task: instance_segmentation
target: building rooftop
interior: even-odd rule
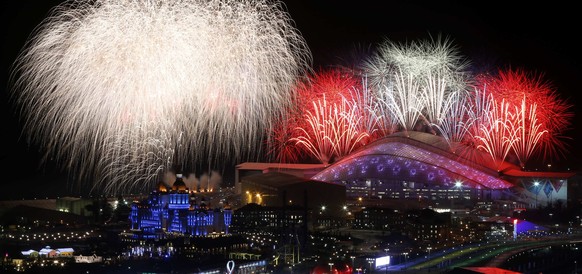
[[[237,169],[244,170],[259,170],[282,169],[288,169],[303,170],[322,169],[328,166],[324,164],[303,164],[281,163],[270,163],[250,162],[246,162],[240,164],[236,166]]]
[[[290,185],[303,182],[311,182],[312,180],[302,178],[292,175],[284,173],[276,172],[267,172],[269,173],[258,174],[246,176],[240,179],[246,181],[258,181],[262,184],[268,186],[275,187],[279,187],[287,185]]]

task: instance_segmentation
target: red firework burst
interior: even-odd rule
[[[504,138],[519,138],[519,140],[514,140],[517,144],[534,149],[546,160],[563,156],[567,148],[565,132],[571,128],[573,115],[572,106],[559,97],[550,82],[544,80],[542,74],[529,73],[521,69],[500,69],[496,75],[482,75],[477,78],[479,87],[491,94],[494,101],[498,103],[505,101],[509,106],[508,110],[517,115],[521,113],[522,120],[518,121],[504,121],[513,124],[516,129],[522,131],[521,138],[518,134],[511,136],[504,136]],[[516,155],[520,160],[522,168],[532,151],[520,152],[517,148],[513,151],[523,155]],[[537,135],[535,139],[528,135]],[[529,131],[525,136],[523,131]]]
[[[288,118],[283,122],[277,125],[278,127],[272,135],[269,146],[269,153],[280,161],[286,162],[290,161],[294,162],[300,159],[300,155],[310,155],[320,160],[324,158],[330,159],[334,157],[332,150],[327,149],[320,151],[315,156],[314,151],[318,150],[317,145],[312,146],[309,150],[304,144],[308,143],[324,145],[323,143],[310,139],[315,137],[330,140],[332,146],[354,148],[366,142],[368,138],[352,138],[357,144],[351,144],[341,143],[337,136],[323,136],[319,129],[323,127],[344,136],[349,132],[357,136],[361,133],[367,135],[367,131],[358,129],[352,126],[348,126],[350,117],[359,117],[358,123],[362,123],[365,110],[364,104],[358,104],[358,91],[357,87],[361,85],[358,78],[347,70],[331,69],[320,71],[309,76],[305,81],[298,84],[295,90],[296,97],[291,105]],[[318,113],[319,117],[314,119],[308,115]],[[358,108],[361,113],[355,113],[354,107]],[[323,105],[327,106],[325,110],[318,109]],[[302,153],[298,150],[302,148]],[[341,122],[341,125],[335,125]]]

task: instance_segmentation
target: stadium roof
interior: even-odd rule
[[[275,172],[271,172],[246,176],[241,179],[241,181],[260,182],[260,184],[266,186],[276,188],[287,186],[295,184],[308,182],[309,183],[316,183],[328,185],[328,184],[337,185],[323,181],[318,181],[295,176],[290,174],[283,173],[274,171]]]
[[[429,184],[437,184],[447,187],[453,187],[457,181],[474,188],[482,188],[497,189],[510,188],[512,184],[502,179],[499,172],[480,160],[487,156],[475,151],[468,151],[467,147],[456,145],[452,147],[441,137],[429,133],[409,131],[397,133],[378,140],[362,148],[340,160],[314,176],[314,180],[332,182],[373,179],[407,181]],[[502,170],[519,169],[518,167],[509,163],[503,163]]]
[[[328,165],[320,164],[305,164],[283,163],[270,163],[250,162],[246,162],[240,164],[236,166],[237,169],[244,170],[270,170],[285,169],[302,170],[323,169]]]
[[[517,169],[511,169],[503,172],[504,175],[515,177],[521,177],[542,178],[563,179],[567,179],[572,177],[576,175],[576,173],[574,172],[561,172],[539,171],[524,171]]]
[[[289,174],[277,172],[269,172],[267,173],[251,175],[241,178],[242,181],[259,181],[263,185],[274,187],[279,187],[287,185],[290,185],[298,183],[310,181],[309,179],[306,179],[295,176]]]

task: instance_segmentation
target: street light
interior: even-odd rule
[[[450,189],[454,191],[453,192],[452,194],[447,194],[450,200],[451,213],[453,213],[453,211],[455,207],[455,199],[458,198],[454,196],[462,197],[462,195],[458,192],[462,191],[462,186],[463,182],[461,181],[455,181],[453,188]]]
[[[373,271],[372,266],[374,262],[374,259],[372,258],[366,258],[366,259],[368,262],[370,266],[370,272],[371,272]]]
[[[456,191],[458,196],[460,197],[458,198],[462,198],[463,196],[462,190],[463,182],[461,181],[456,181],[455,183],[455,187],[457,191]]]
[[[536,195],[535,204],[535,208],[537,208],[538,200],[539,188],[538,190],[540,183],[537,181],[535,181],[534,184]]]
[[[515,219],[513,221],[513,239],[516,240],[517,236],[517,227],[518,221],[519,220]]]
[[[390,249],[389,248],[385,248],[386,256],[389,256],[389,253],[388,253]],[[385,267],[385,273],[388,273],[388,264],[387,264],[383,267]]]
[[[331,262],[329,263],[328,264],[330,268],[330,274],[333,273],[333,265],[335,265]]]
[[[429,246],[428,248],[427,246],[428,254],[428,259],[430,259],[430,253],[432,249],[433,248]]]

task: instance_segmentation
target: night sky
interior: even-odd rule
[[[310,48],[314,58],[313,69],[323,69],[329,66],[353,64],[370,55],[378,44],[387,39],[400,42],[421,40],[439,36],[448,37],[459,47],[461,54],[471,62],[473,71],[494,71],[500,68],[517,68],[543,74],[543,78],[552,84],[560,96],[574,106],[574,128],[567,133],[572,139],[569,152],[563,159],[558,159],[554,165],[559,168],[579,170],[582,165],[580,158],[582,147],[579,143],[582,138],[581,127],[575,122],[581,114],[575,96],[579,91],[579,78],[582,73],[582,55],[577,41],[581,26],[576,6],[550,1],[537,5],[530,1],[521,6],[508,2],[461,1],[455,4],[444,4],[439,1],[431,1],[427,4],[408,1],[351,1],[291,0],[286,3],[287,9]],[[9,0],[1,2],[2,20],[2,89],[1,122],[4,127],[2,138],[4,144],[0,150],[1,184],[0,199],[12,199],[53,197],[86,192],[78,189],[78,184],[66,179],[66,172],[55,168],[58,164],[48,161],[45,166],[38,147],[27,145],[20,135],[22,129],[7,93],[10,67],[34,27],[39,24],[51,8],[62,1],[33,0]]]

